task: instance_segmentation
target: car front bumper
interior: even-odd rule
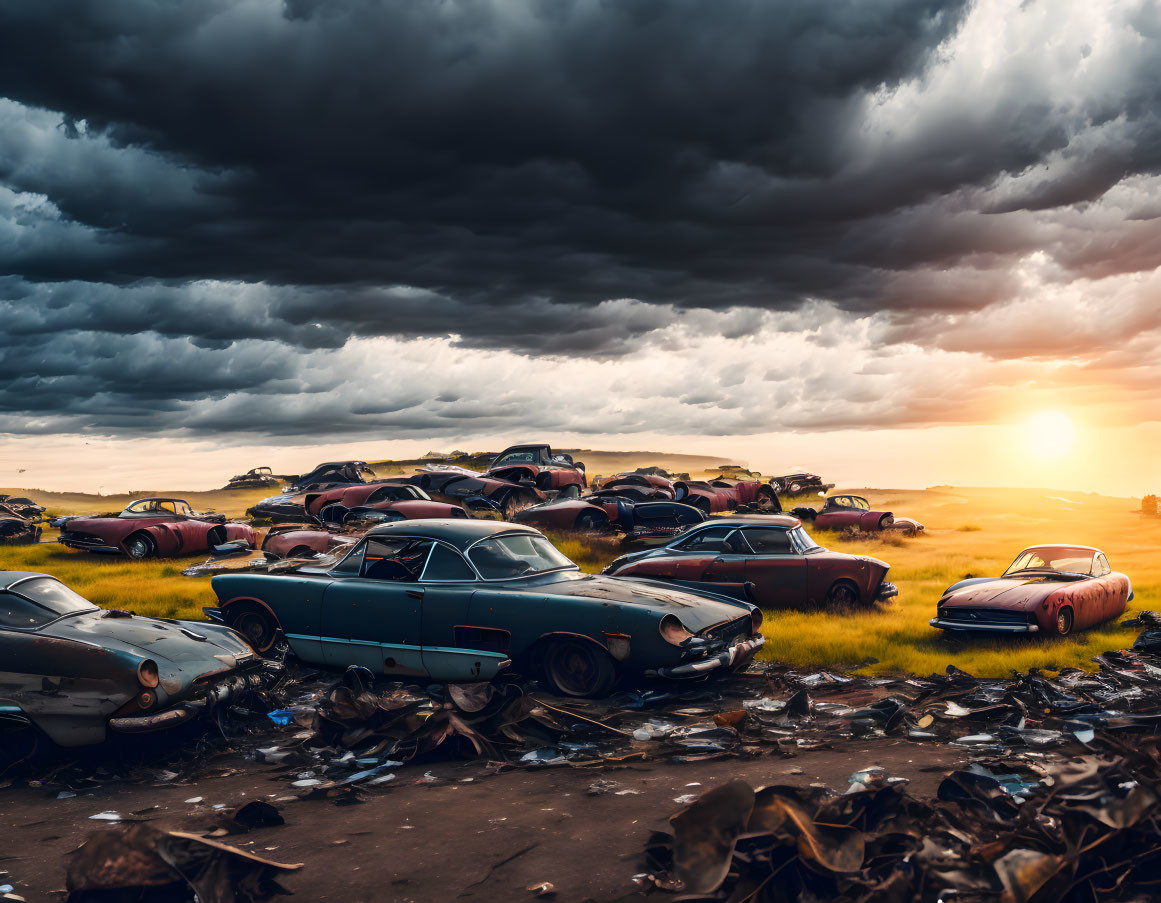
[[[955,630],[967,632],[1009,633],[1018,634],[1039,633],[1039,628],[1038,624],[1024,623],[995,623],[960,621],[937,617],[929,621],[930,626],[946,630]]]
[[[123,549],[115,545],[109,544],[97,539],[74,537],[64,534],[57,538],[57,542],[71,548],[89,551],[112,553],[123,553]]]
[[[120,733],[144,733],[171,728],[189,721],[211,710],[218,705],[260,688],[267,683],[272,674],[271,669],[264,668],[241,674],[236,674],[225,677],[211,685],[197,698],[183,701],[157,711],[149,711],[138,714],[109,718],[108,725],[110,730]]]
[[[875,595],[876,600],[884,600],[898,596],[898,588],[892,583],[884,581],[880,585]]]
[[[758,635],[734,644],[721,652],[700,660],[671,667],[665,667],[645,672],[648,677],[654,676],[669,679],[684,679],[700,677],[717,670],[739,667],[749,662],[765,642],[765,637]]]

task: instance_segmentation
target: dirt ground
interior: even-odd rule
[[[932,796],[944,774],[968,756],[958,749],[894,739],[877,739],[806,751],[789,758],[768,754],[752,759],[727,759],[680,765],[662,761],[619,768],[582,769],[566,767],[489,772],[484,764],[449,762],[398,769],[396,780],[362,804],[339,806],[328,800],[278,801],[287,824],[222,839],[277,862],[304,864],[281,882],[304,901],[508,901],[537,898],[528,888],[546,881],[555,885],[555,901],[611,900],[633,889],[629,878],[642,867],[641,849],[651,830],[664,828],[667,817],[683,806],[674,799],[738,777],[757,785],[822,783],[841,791],[854,771],[872,765],[882,765],[891,776],[908,778],[916,796]],[[29,903],[60,900],[69,856],[91,833],[115,828],[90,817],[107,809],[169,829],[199,831],[215,822],[214,804],[233,808],[251,799],[273,799],[288,795],[281,770],[236,756],[216,760],[215,769],[225,775],[169,785],[113,784],[68,799],[56,799],[57,791],[17,785],[0,790],[0,870]],[[617,782],[616,789],[590,796],[586,788],[601,779]]]

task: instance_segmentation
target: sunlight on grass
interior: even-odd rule
[[[811,531],[821,544],[843,552],[879,558],[893,565],[888,578],[899,587],[900,596],[883,609],[847,614],[818,611],[766,611],[764,659],[784,661],[797,668],[861,667],[870,672],[907,672],[923,675],[944,670],[949,663],[979,676],[1000,676],[1033,668],[1092,667],[1091,658],[1102,651],[1130,646],[1137,632],[1112,624],[1066,639],[961,639],[946,636],[927,624],[945,587],[965,577],[999,575],[1023,547],[1042,542],[1074,542],[1103,548],[1114,568],[1129,575],[1137,595],[1129,611],[1161,607],[1161,520],[1141,517],[1134,501],[1083,494],[1084,506],[1067,506],[1044,493],[1029,490],[941,489],[914,492],[862,490],[872,503],[924,522],[928,531],[917,537],[849,537],[829,531]],[[72,551],[48,542],[35,546],[0,547],[0,569],[42,571],[56,576],[100,606],[133,610],[140,614],[200,619],[202,606],[215,604],[208,580],[180,577],[180,570],[202,557],[139,562]],[[592,539],[574,534],[556,534],[551,537],[563,553],[588,573],[597,573],[624,550],[615,538]],[[238,497],[218,510],[236,509],[254,499]],[[110,508],[108,499],[89,498],[91,507]]]

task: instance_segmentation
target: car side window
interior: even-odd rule
[[[368,539],[363,557],[361,576],[373,580],[408,582],[417,582],[423,570],[429,553],[434,544],[432,540],[400,537],[382,539],[374,538]]]
[[[788,531],[774,528],[751,528],[743,531],[744,538],[756,554],[790,554],[794,552]]]
[[[734,527],[719,527],[701,531],[685,540],[678,548],[682,551],[714,553],[746,553],[750,551]]]
[[[442,582],[451,581],[472,581],[476,579],[474,572],[459,553],[448,547],[436,542],[433,546],[425,568],[422,574],[422,580]]]
[[[1094,576],[1104,576],[1111,573],[1111,568],[1103,554],[1098,553],[1095,557],[1093,569]]]
[[[0,592],[0,627],[32,629],[56,619],[58,615],[42,606],[9,592]]]

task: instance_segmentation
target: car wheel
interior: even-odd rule
[[[852,608],[859,604],[859,595],[856,587],[848,581],[840,580],[833,585],[828,592],[826,598],[827,605],[837,608]]]
[[[543,654],[543,674],[550,690],[558,695],[591,698],[607,695],[614,686],[616,678],[615,663],[609,654],[593,643],[581,640],[559,639],[549,643]]]
[[[566,499],[575,499],[580,497],[580,487],[576,484],[570,484],[562,489],[559,494],[559,498]]]
[[[34,756],[42,745],[41,740],[41,735],[37,729],[29,726],[0,724],[0,771],[16,766]]]
[[[1073,612],[1070,606],[1062,606],[1058,611],[1055,620],[1056,630],[1059,636],[1066,636],[1070,634],[1073,626]]]
[[[582,512],[578,517],[575,523],[575,529],[584,532],[592,532],[596,531],[598,523],[598,518],[596,514],[592,512]]]
[[[277,622],[265,609],[253,604],[243,604],[228,610],[227,623],[246,638],[257,652],[265,653],[273,649],[278,640],[279,630]]]
[[[794,482],[796,483],[791,483],[789,488],[792,493],[796,493],[800,492],[802,488],[801,484]]]
[[[290,550],[286,557],[289,559],[303,557],[312,557],[314,553],[310,547],[304,546],[299,546]]]
[[[155,554],[156,548],[152,537],[145,533],[136,533],[127,538],[124,545],[126,552],[131,559],[145,559]]]

